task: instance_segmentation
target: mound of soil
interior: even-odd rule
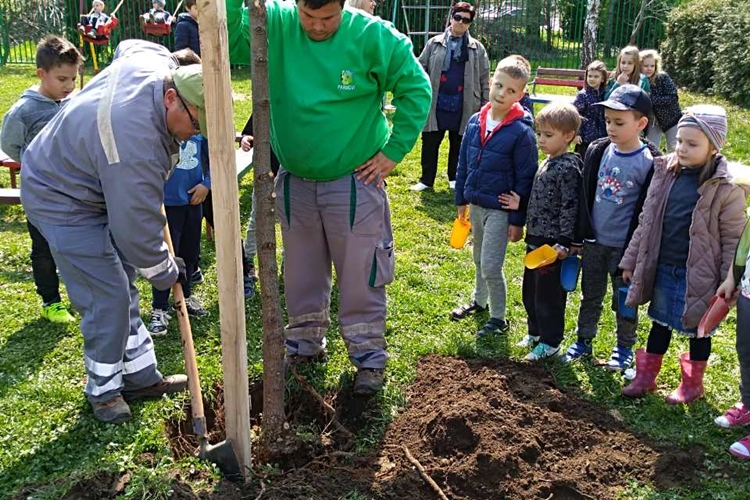
[[[296,447],[291,455],[280,461],[287,473],[267,479],[261,499],[338,499],[356,491],[366,497],[387,500],[433,500],[437,497],[405,456],[404,445],[451,500],[551,499],[556,500],[614,499],[630,480],[652,484],[658,489],[695,486],[701,473],[701,448],[681,449],[663,446],[627,429],[619,417],[559,388],[544,367],[507,360],[477,361],[429,356],[419,362],[417,381],[408,389],[409,405],[389,426],[379,447],[362,456],[344,450],[334,434],[322,440],[319,436]],[[258,487],[236,485],[224,480],[211,491],[194,492],[183,478],[171,477],[175,499],[258,499]],[[102,473],[76,485],[67,498],[105,499],[121,495],[129,477]],[[340,420],[355,434],[371,416],[372,408],[363,400],[344,390],[327,398],[338,410]],[[301,391],[288,401],[288,420],[293,424],[315,422],[323,429],[329,420],[307,393]],[[193,454],[196,446],[189,419],[167,426],[175,457]],[[206,406],[206,415],[213,430],[212,441],[224,439],[221,393],[212,406]],[[262,388],[255,386],[252,392],[254,419],[261,410]]]
[[[433,500],[437,496],[423,481],[405,456],[401,446],[406,445],[448,497],[454,499],[613,499],[629,480],[652,483],[659,489],[693,485],[699,476],[701,449],[686,450],[664,447],[630,431],[612,414],[559,389],[544,367],[506,360],[486,362],[430,356],[420,361],[416,383],[409,389],[409,407],[389,427],[380,448],[366,457],[346,458],[326,456],[301,469],[290,472],[265,492],[263,499],[299,498],[336,499],[356,489],[361,493],[383,499]]]

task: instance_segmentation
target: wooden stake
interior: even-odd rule
[[[234,146],[235,133],[232,110],[232,91],[230,81],[226,6],[224,1],[199,0],[197,4],[199,12],[199,25],[208,132],[210,163],[211,170],[215,226],[216,254],[223,367],[226,434],[233,446],[244,475],[251,467],[250,428],[250,407],[247,368],[247,348],[241,253],[239,208]]]
[[[263,338],[262,348],[264,368],[262,434],[261,439],[262,453],[264,460],[272,460],[274,445],[285,433],[284,388],[285,376],[283,363],[284,353],[284,343],[279,296],[278,273],[276,257],[276,239],[274,181],[270,166],[271,151],[270,140],[270,116],[268,74],[267,17],[264,0],[255,0],[251,10],[251,43],[253,86],[254,184],[256,207],[256,237],[259,261]]]

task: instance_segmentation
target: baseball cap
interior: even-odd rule
[[[198,108],[199,114],[198,119],[202,135],[207,136],[205,103],[204,98],[204,90],[202,76],[202,67],[199,63],[194,65],[182,66],[172,71],[172,75],[175,86],[180,95],[189,103]]]
[[[647,93],[638,86],[631,84],[627,84],[618,87],[611,93],[609,98],[605,101],[594,104],[599,105],[615,110],[622,111],[637,111],[648,117],[652,112],[652,105],[651,100]]]

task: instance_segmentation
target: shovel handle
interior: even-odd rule
[[[179,281],[173,285],[172,289],[178,320],[183,349],[183,353],[188,379],[188,386],[191,399],[192,415],[194,423],[194,429],[198,437],[205,437],[206,433],[205,423],[201,425],[204,420],[204,411],[200,381],[195,353],[191,327],[187,311],[183,289]],[[168,222],[165,222],[164,233],[164,240],[167,245],[170,255],[174,255],[174,249],[169,229]],[[162,205],[161,212],[166,217],[164,205]]]

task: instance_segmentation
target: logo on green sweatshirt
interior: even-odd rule
[[[355,89],[353,73],[349,70],[342,70],[340,77],[341,84],[337,87],[341,90],[353,90]]]

